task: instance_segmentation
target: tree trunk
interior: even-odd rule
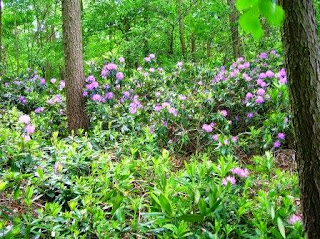
[[[0,76],[1,76],[3,72],[2,57],[2,1],[0,0]]]
[[[232,45],[233,51],[233,55],[235,60],[242,56],[243,56],[243,52],[241,44],[241,42],[239,34],[239,14],[235,6],[235,0],[228,0],[228,3],[230,7],[229,20],[231,35]]]
[[[191,51],[192,61],[195,62],[196,58],[196,38],[194,33],[192,31],[191,38]]]
[[[18,76],[20,69],[20,62],[19,45],[18,33],[16,17],[16,12],[14,15],[14,30],[13,28],[14,34],[14,44],[15,50],[16,66],[16,73]]]
[[[89,124],[87,115],[85,111],[85,102],[82,93],[85,82],[84,73],[82,46],[81,16],[80,0],[62,0],[63,35],[64,44],[65,64],[66,97],[67,99],[67,120],[69,132],[76,131],[79,129],[87,130]]]
[[[285,57],[285,61],[289,83],[289,90],[291,102],[297,157],[298,171],[300,183],[301,199],[305,229],[309,239],[313,239],[320,238],[320,136],[320,51],[317,34],[317,27],[313,2],[309,0],[283,0],[282,3],[286,16],[283,32],[283,41]]]
[[[211,58],[211,57],[212,53],[211,55],[212,44],[211,39],[208,39],[206,43],[206,52],[207,58]]]
[[[174,53],[174,34],[175,26],[173,25],[171,25],[171,30],[169,36],[169,50],[168,54],[171,55],[175,54]]]
[[[183,58],[187,57],[186,56],[186,45],[184,35],[184,26],[182,10],[182,0],[178,0],[178,7],[177,5],[178,11],[178,17],[179,33],[181,47]]]

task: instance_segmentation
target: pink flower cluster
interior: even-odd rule
[[[25,135],[24,133],[23,137],[25,141],[28,141],[32,138],[29,136],[35,132],[35,126],[31,125],[31,120],[29,115],[23,115],[19,117],[19,122],[25,125]]]
[[[241,178],[245,178],[249,176],[249,171],[248,169],[244,169],[240,168],[236,167],[238,168],[234,168],[230,170],[233,174],[239,176]]]

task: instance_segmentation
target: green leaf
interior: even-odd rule
[[[271,25],[277,26],[281,26],[283,23],[285,15],[284,10],[278,5],[274,3],[270,0],[259,0],[259,8],[261,12],[263,15]]]
[[[260,23],[259,14],[259,9],[257,8],[253,8],[249,10],[248,10],[240,16],[240,25],[245,32],[252,34],[255,39],[258,39],[262,37],[263,35],[263,31]]]
[[[162,194],[159,195],[159,200],[161,207],[167,214],[172,215],[172,210],[171,205],[168,199]]]
[[[0,181],[0,191],[3,191],[6,187],[7,183],[3,181]]]
[[[188,222],[199,222],[203,221],[204,217],[202,215],[192,214],[186,214],[184,215],[183,215],[177,218],[178,220],[182,220]]]
[[[195,192],[195,204],[198,204],[199,201],[201,196],[199,189],[196,189]]]
[[[200,198],[198,207],[199,207],[200,212],[202,215],[206,215],[207,211],[207,205],[203,198]]]
[[[275,210],[273,206],[271,206],[270,211],[271,216],[272,220],[275,218]]]
[[[286,238],[285,229],[285,227],[284,227],[282,219],[279,217],[277,219],[278,228],[283,238]]]
[[[236,2],[236,6],[239,11],[245,10],[257,5],[258,4],[258,0],[237,0]]]

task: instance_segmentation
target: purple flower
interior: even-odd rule
[[[236,136],[232,136],[231,139],[232,142],[236,143],[238,141],[238,137]]]
[[[230,170],[232,173],[237,175],[241,178],[245,178],[249,176],[249,170],[247,169],[238,168],[234,168]]]
[[[268,55],[266,52],[262,52],[259,56],[259,58],[264,59],[265,59],[269,56]]]
[[[94,76],[92,75],[91,75],[87,77],[86,82],[91,83],[96,81]]]
[[[290,225],[297,223],[298,222],[302,222],[302,217],[300,215],[294,214],[289,218],[289,224],[292,224]]]
[[[142,69],[142,67],[140,65],[137,69],[137,71],[141,71]]]
[[[270,53],[272,55],[276,55],[276,51],[275,50],[271,50]]]
[[[93,81],[93,82],[87,85],[86,87],[88,90],[92,90],[98,88],[99,87],[99,83],[95,81]]]
[[[158,112],[161,111],[162,107],[162,106],[158,104],[154,107],[154,111]]]
[[[116,75],[116,77],[118,80],[122,80],[124,78],[124,74],[122,72],[118,72]]]
[[[151,126],[150,129],[150,133],[153,134],[155,133],[155,129],[154,126]]]
[[[159,67],[158,66],[158,71],[159,73],[163,72],[163,68]]]
[[[163,102],[162,105],[163,108],[170,107],[170,103],[168,102]]]
[[[151,54],[149,55],[150,59],[155,59],[155,54]]]
[[[65,87],[65,81],[61,80],[60,83],[60,90],[64,89]]]
[[[175,116],[177,116],[178,112],[175,108],[171,107],[170,107],[168,111],[170,113],[174,115]]]
[[[236,184],[236,180],[235,177],[231,176],[229,176],[225,178],[222,180],[222,185],[226,185],[225,186],[230,182],[232,185]]]
[[[28,135],[24,135],[23,137],[26,142],[31,140],[31,139],[30,135],[26,134]]]
[[[82,96],[84,97],[88,96],[88,92],[87,91],[83,91]]]
[[[243,77],[245,80],[246,81],[251,81],[251,78],[247,73],[243,73]]]
[[[279,134],[278,132],[277,138],[281,140],[284,140],[285,138],[285,134],[280,132]]]
[[[178,96],[179,100],[186,100],[186,96],[182,95],[180,95]]]
[[[26,104],[27,103],[27,99],[23,96],[21,96],[17,99],[23,104]]]
[[[262,104],[264,101],[263,97],[262,96],[258,96],[256,100],[257,105],[258,104]]]
[[[176,66],[179,68],[181,68],[183,66],[183,62],[182,61],[178,61],[180,62],[177,62]]]
[[[35,131],[35,126],[28,124],[26,127],[26,133],[29,135],[34,133]]]
[[[275,149],[276,148],[279,148],[281,146],[281,142],[278,140],[276,141],[275,141],[273,145]]]
[[[262,88],[261,88],[257,90],[257,95],[263,96],[265,94],[265,90]]]
[[[202,126],[202,130],[203,130],[208,133],[212,132],[213,130],[213,126],[212,125],[204,124]]]
[[[147,77],[149,76],[149,73],[148,72],[144,72],[144,76]]]
[[[91,97],[93,101],[101,102],[102,98],[102,96],[98,94],[95,94]]]
[[[107,70],[112,71],[113,70],[117,70],[118,68],[118,66],[116,64],[112,63],[108,63],[106,66]]]
[[[29,115],[23,115],[19,117],[19,121],[20,123],[29,124],[31,120]]]
[[[110,100],[114,98],[114,96],[113,92],[107,92],[105,98],[109,100]]]
[[[40,81],[41,86],[42,85],[45,85],[46,81],[43,77]]]
[[[156,97],[159,98],[161,94],[162,93],[158,91],[157,93],[156,91]]]
[[[220,113],[222,116],[226,117],[228,114],[227,110],[221,110]]]
[[[129,98],[130,96],[130,92],[129,91],[125,91],[124,90],[123,95],[125,98]]]
[[[151,57],[146,57],[144,58],[145,62],[151,62]]]
[[[263,73],[263,72],[259,74],[259,79],[263,79],[267,77],[266,73]]]
[[[110,74],[109,70],[108,70],[104,68],[101,72],[101,76],[104,78],[105,78]]]
[[[40,107],[38,108],[37,108],[33,111],[38,114],[43,112],[44,111],[44,107]]]
[[[253,98],[253,94],[250,92],[249,91],[246,95],[246,100],[248,100],[252,98]]]
[[[123,57],[121,57],[118,59],[120,63],[125,63],[125,58]]]
[[[218,135],[216,134],[212,136],[212,138],[214,141],[218,141]]]
[[[266,73],[266,75],[269,79],[270,78],[274,77],[274,73],[270,70],[269,69]]]
[[[53,84],[57,83],[56,82],[56,79],[54,78],[53,78],[49,81]]]
[[[253,118],[253,116],[254,116],[252,112],[249,112],[247,115],[248,120],[249,119]]]
[[[154,73],[155,71],[155,69],[154,68],[150,68],[149,71],[149,72]]]

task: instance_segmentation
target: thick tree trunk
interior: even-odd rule
[[[67,120],[69,132],[81,129],[88,130],[88,118],[85,109],[85,102],[82,93],[85,81],[84,72],[82,46],[81,16],[80,0],[62,0],[63,31],[65,62],[65,75],[66,87],[67,109]]]
[[[228,3],[230,7],[229,20],[231,35],[232,45],[233,51],[233,55],[235,60],[242,56],[243,56],[243,51],[239,34],[239,14],[235,6],[235,0],[228,0]]]
[[[283,30],[283,41],[286,65],[289,82],[289,90],[290,94],[297,155],[298,170],[300,183],[301,199],[305,229],[309,239],[315,239],[320,238],[320,51],[317,34],[317,26],[313,2],[309,0],[283,0],[282,4],[286,14],[286,18]]]
[[[177,9],[178,7],[178,19],[179,31],[179,35],[181,47],[181,49],[183,57],[184,59],[186,56],[186,45],[184,35],[184,26],[182,8],[182,0],[178,0]]]

